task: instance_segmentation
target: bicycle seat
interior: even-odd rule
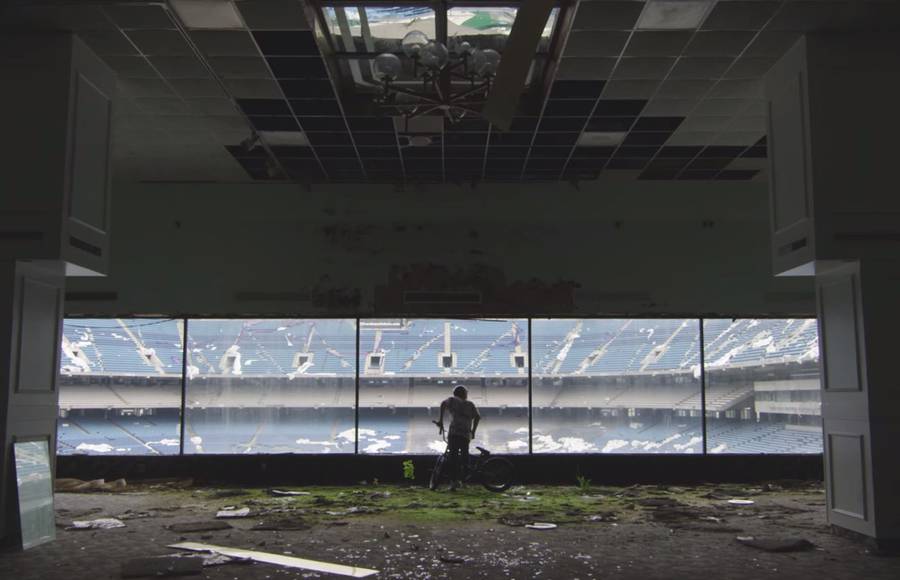
[[[476,446],[476,449],[483,455],[490,455],[490,451],[487,450],[482,447],[478,446]]]

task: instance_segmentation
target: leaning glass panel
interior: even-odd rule
[[[816,319],[711,319],[704,321],[708,449],[710,453],[756,454],[761,453],[822,453],[821,397],[818,365],[819,353]]]
[[[188,323],[188,347],[185,434],[185,453],[198,454],[312,453],[350,453],[354,451],[355,360],[356,322],[351,319],[190,319]]]
[[[360,339],[360,370],[359,451],[365,453],[401,453],[428,454],[444,451],[445,445],[432,422],[438,419],[441,402],[451,396],[455,386],[462,385],[468,390],[468,399],[475,403],[482,418],[470,449],[480,446],[497,453],[523,453],[528,451],[528,327],[526,319],[480,320],[424,319],[361,320]],[[445,417],[445,425],[449,427],[449,418]]]
[[[119,319],[65,319],[63,327],[60,360],[58,436],[57,453],[61,455],[79,454],[100,455],[178,455],[180,447],[180,425],[183,323],[179,320],[159,319]]]
[[[536,319],[532,321],[533,391],[533,451],[539,453],[703,453],[699,354],[699,321],[694,319]]]

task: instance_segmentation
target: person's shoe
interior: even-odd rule
[[[458,488],[460,484],[457,480],[453,480],[450,484],[449,489],[450,491],[454,491]]]

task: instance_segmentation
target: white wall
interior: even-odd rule
[[[406,188],[360,185],[318,187],[309,192],[296,185],[144,184],[119,185],[114,193],[111,274],[107,279],[70,279],[68,313],[251,314],[439,314],[443,312],[541,314],[812,314],[813,290],[810,279],[773,279],[768,254],[768,197],[765,183],[657,183],[605,180],[575,188],[570,184],[487,185]],[[478,290],[483,302],[460,307],[403,304],[403,290]],[[116,291],[116,300],[75,300],[79,294]],[[402,280],[399,275],[412,269],[414,273]]]

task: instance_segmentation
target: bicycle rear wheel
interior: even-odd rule
[[[494,492],[502,492],[509,488],[512,482],[512,478],[514,469],[512,464],[509,460],[499,457],[492,457],[484,462],[480,468],[481,480],[482,485],[488,490]]]
[[[446,454],[442,454],[437,458],[435,466],[432,471],[430,480],[429,487],[432,491],[437,489],[440,483],[440,479],[442,474],[443,467],[445,463],[446,459]]]

